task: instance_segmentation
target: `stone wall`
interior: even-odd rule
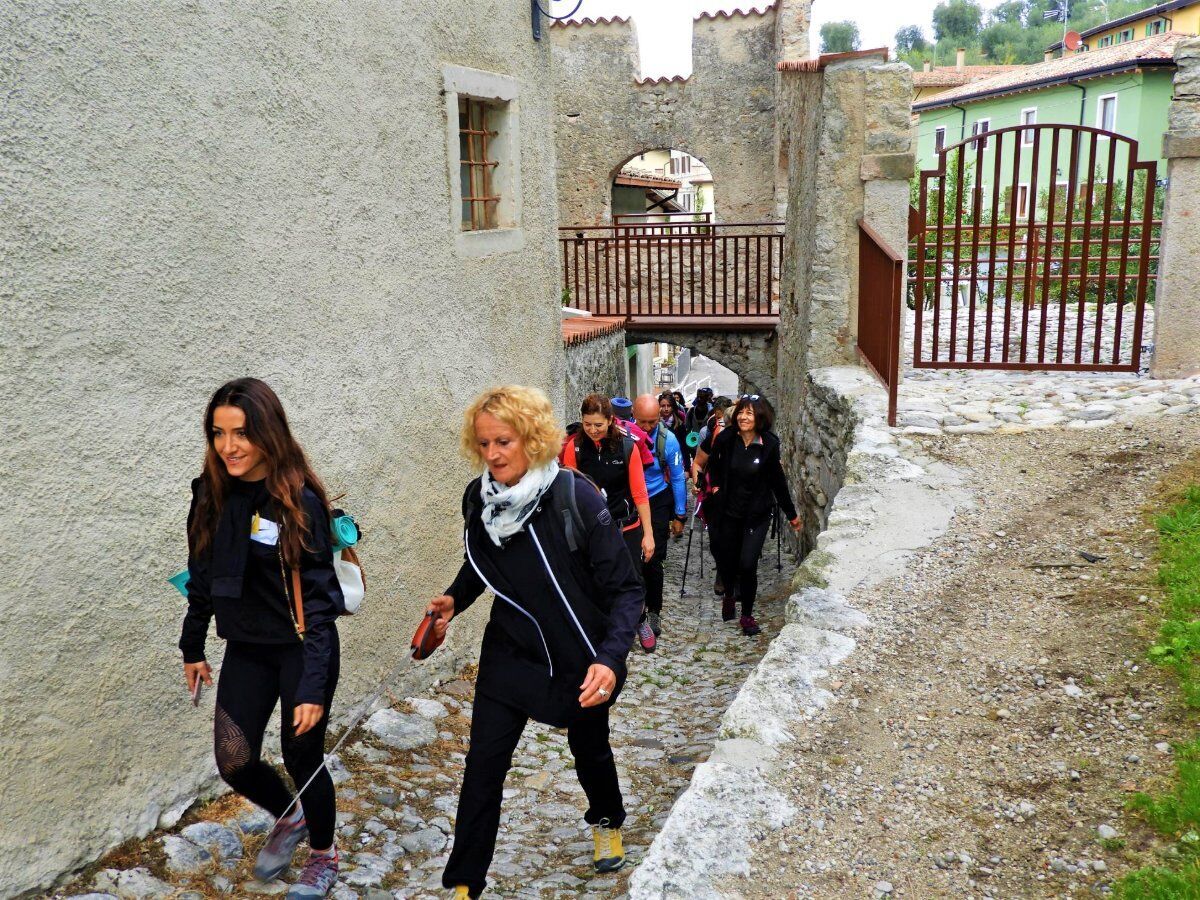
[[[624,331],[620,330],[576,343],[566,347],[566,384],[564,404],[564,423],[578,421],[581,401],[589,394],[598,392],[610,397],[626,395],[628,391],[628,368],[625,350],[626,344]]]
[[[691,349],[694,353],[710,358],[738,374],[745,389],[762,394],[773,404],[777,404],[777,341],[774,331],[749,331],[745,332],[717,331],[711,332],[686,330],[639,331],[627,333],[627,344],[662,342]]]
[[[844,428],[844,423],[815,419],[812,411],[834,407],[809,399],[811,370],[836,365],[857,365],[858,220],[865,217],[895,248],[907,245],[908,178],[915,166],[910,119],[911,71],[905,64],[887,64],[880,56],[862,55],[809,61],[781,71],[781,138],[788,163],[788,213],[780,291],[779,360],[779,430],[784,442],[785,463],[794,487],[814,515],[806,523],[805,542],[809,547],[824,522],[827,505],[840,483],[840,475],[823,462],[820,450]]]
[[[557,144],[562,163],[559,174],[560,217],[563,224],[596,224],[610,221],[611,182],[621,165],[644,150],[675,148],[701,158],[711,170],[723,221],[759,220],[773,217],[776,161],[775,110],[776,9],[764,13],[703,16],[695,21],[693,35],[693,73],[687,78],[643,82],[638,79],[638,56],[633,23],[619,20],[553,27],[549,30],[556,68]],[[806,28],[807,16],[792,15],[789,21],[801,20]]]
[[[289,4],[23,3],[0,5],[0,82],[7,86],[0,110],[0,244],[5,262],[0,285],[0,393],[4,398],[6,437],[0,450],[0,553],[7,562],[0,590],[0,822],[0,896],[46,884],[61,872],[176,816],[188,799],[213,786],[211,692],[196,711],[186,699],[176,643],[185,602],[165,580],[184,564],[188,486],[202,460],[201,414],[213,388],[231,377],[256,374],[275,386],[318,472],[364,523],[363,556],[371,587],[361,616],[342,622],[343,670],[334,715],[342,718],[406,648],[425,602],[447,585],[460,558],[459,503],[469,471],[456,452],[460,410],[487,383],[518,381],[545,386],[560,405],[564,382],[555,232],[557,220],[550,47],[531,41],[526,0],[360,2],[346,6],[305,0]],[[484,247],[459,232],[451,187],[457,174],[454,95],[443,96],[446,64],[507,76],[515,88],[520,223]],[[471,656],[488,611],[483,603],[455,631],[453,643],[395,688],[401,697]],[[212,637],[209,657],[219,664],[222,642]]]
[[[1160,263],[1154,313],[1154,352],[1151,368],[1152,376],[1159,378],[1189,377],[1200,372],[1200,273],[1195,261],[1200,253],[1200,230],[1197,226],[1196,212],[1200,207],[1200,38],[1192,38],[1178,43],[1175,51],[1176,71],[1163,152],[1167,160],[1167,186],[1164,206]]]

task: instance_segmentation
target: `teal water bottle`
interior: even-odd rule
[[[360,537],[360,531],[353,517],[344,514],[334,517],[331,521],[331,530],[333,542],[332,552],[337,553],[356,544]]]

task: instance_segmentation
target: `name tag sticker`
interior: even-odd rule
[[[265,518],[257,518],[257,530],[252,529],[251,539],[259,543],[270,546],[277,546],[279,537],[279,528],[278,524]]]

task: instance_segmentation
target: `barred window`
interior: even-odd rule
[[[496,228],[498,222],[497,209],[501,198],[496,187],[494,171],[498,163],[495,157],[494,146],[489,143],[498,135],[492,118],[503,113],[496,106],[470,97],[459,96],[459,124],[462,213],[462,230],[476,231]]]

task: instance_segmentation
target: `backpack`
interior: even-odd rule
[[[657,430],[657,436],[655,441],[654,454],[658,461],[665,480],[670,478],[666,457],[667,429],[661,422]]]

